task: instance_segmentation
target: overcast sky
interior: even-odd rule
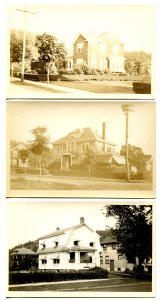
[[[120,146],[125,144],[125,116],[121,108],[122,102],[67,102],[55,102],[51,101],[35,102],[30,101],[26,102],[16,101],[18,102],[7,102],[7,125],[8,129],[7,136],[8,140],[10,139],[25,142],[32,139],[31,130],[39,126],[45,126],[48,130],[51,142],[56,141],[75,129],[89,127],[94,130],[96,130],[101,136],[102,132],[102,122],[106,122],[107,126],[107,140]],[[131,104],[133,104],[133,112],[129,112],[129,143],[136,146],[142,147],[145,154],[153,154],[155,150],[155,145],[154,141],[155,135],[155,104],[150,102],[126,102]]]
[[[8,233],[7,237],[8,241],[8,248],[11,248],[21,243],[27,242],[30,240],[34,240],[42,236],[50,233],[56,230],[57,226],[61,229],[71,226],[78,225],[80,221],[80,217],[85,217],[85,223],[94,230],[98,230],[99,229],[104,230],[109,227],[105,226],[114,227],[115,225],[115,219],[112,217],[106,218],[102,211],[103,207],[108,203],[106,202],[94,202],[94,200],[88,201],[75,202],[75,199],[71,202],[67,200],[66,202],[64,201],[58,200],[58,202],[50,202],[49,203],[47,199],[43,199],[42,202],[30,202],[28,199],[28,202],[13,202],[15,203],[7,202],[7,215]]]
[[[27,31],[38,33],[42,33],[46,32],[54,35],[61,41],[65,43],[67,47],[72,44],[78,33],[90,32],[99,33],[110,31],[118,35],[124,44],[126,50],[143,50],[147,52],[152,52],[155,47],[155,33],[154,22],[155,18],[154,7],[153,5],[104,5],[100,4],[96,5],[95,2],[89,5],[79,5],[77,0],[77,5],[44,5],[27,5],[26,9],[30,12],[34,12],[36,14],[27,13],[27,23],[26,21]],[[25,10],[25,5],[16,6],[10,6],[8,9],[8,29],[14,29],[23,30],[24,18],[24,13],[16,9]]]

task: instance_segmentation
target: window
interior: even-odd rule
[[[122,255],[118,255],[118,260],[123,260],[123,256]]]
[[[105,256],[105,264],[109,264],[109,256]]]
[[[59,244],[56,240],[55,245],[56,246],[60,245]]]
[[[83,43],[81,42],[82,43],[78,43],[77,46],[77,51],[78,53],[82,53],[83,51]]]
[[[103,244],[103,249],[107,249],[107,245],[105,244]]]
[[[42,246],[42,249],[45,249],[46,245],[44,243]]]
[[[42,264],[47,264],[47,260],[46,259],[42,259]]]
[[[106,43],[102,42],[100,44],[100,54],[102,55],[106,54],[106,51],[107,47]]]
[[[53,259],[53,264],[59,264],[60,263],[60,259]]]
[[[83,143],[82,146],[82,150],[86,150],[89,149],[89,142],[85,142],[87,143]]]
[[[93,247],[95,245],[93,244],[95,243],[91,242],[90,241],[89,246]]]
[[[119,53],[119,45],[115,45],[117,44],[113,45],[113,53],[114,55],[118,55]]]
[[[80,241],[74,241],[74,245],[77,246],[78,246],[79,242]]]
[[[103,256],[101,254],[100,259],[100,264],[103,264]]]
[[[82,65],[84,64],[84,62],[83,58],[79,58],[78,60],[77,58],[77,64]]]

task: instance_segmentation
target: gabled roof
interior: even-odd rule
[[[28,249],[24,247],[20,248],[13,249],[15,250],[10,254],[13,255],[36,255],[36,253],[30,249]]]
[[[53,145],[58,144],[67,143],[75,141],[78,142],[89,141],[93,140],[94,141],[106,142],[99,134],[91,129],[92,128],[86,127],[88,128],[79,128],[67,134],[67,135],[60,139],[52,143]],[[116,144],[107,141],[108,144],[114,145]],[[77,134],[77,137],[72,137],[72,135],[74,135]]]
[[[99,35],[98,38],[99,41],[105,39],[106,37],[108,41],[111,42],[117,42],[121,44],[122,46],[123,44],[120,40],[116,34],[110,31],[107,32],[104,32]]]
[[[25,149],[29,148],[28,147],[26,143],[22,142],[19,143],[10,150],[13,151],[17,149],[17,147],[19,151],[19,147],[22,145],[24,148]]]
[[[117,240],[113,233],[113,230],[109,229],[110,230],[99,230],[95,231],[100,235],[100,243],[101,245],[104,244],[117,243]]]
[[[93,230],[88,226],[84,223],[80,224],[73,226],[65,228],[61,230],[57,230],[47,235],[41,237],[36,240],[40,240],[43,239],[41,240],[51,237],[58,236],[64,234],[69,231],[72,231],[84,226],[86,227],[93,232]]]

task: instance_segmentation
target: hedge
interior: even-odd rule
[[[151,83],[141,82],[133,82],[133,91],[137,94],[150,94],[151,92]]]
[[[118,172],[119,171],[113,172],[115,171],[97,170],[91,170],[90,177],[93,178],[93,177],[95,178],[112,179],[119,179],[123,180],[126,179],[126,172],[121,170]],[[67,171],[55,170],[49,170],[49,173],[55,176],[71,176],[84,177],[88,177],[88,170],[71,170]],[[137,175],[133,177],[131,175],[131,179],[139,180],[144,179],[144,177],[143,173],[138,173]]]
[[[92,268],[94,269],[76,271],[72,270],[71,272],[62,271],[58,272],[54,272],[49,270],[45,271],[34,271],[22,273],[23,272],[14,272],[9,274],[9,284],[18,284],[47,282],[67,281],[72,280],[96,279],[101,278],[107,278],[109,272],[106,270],[99,268]]]
[[[99,81],[106,81],[104,80],[111,81],[139,81],[143,80],[143,75],[131,76],[129,76],[125,74],[107,74],[99,75],[101,74],[94,75],[76,74],[74,75],[64,74],[61,76],[61,80],[64,81]]]

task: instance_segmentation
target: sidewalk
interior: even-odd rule
[[[41,82],[26,80],[25,78],[24,83],[25,83],[29,84],[31,87],[34,86],[40,87],[45,89],[47,90],[51,90],[55,91],[56,90],[62,93],[65,93],[78,94],[79,98],[82,95],[89,96],[96,95],[96,93],[86,91],[72,88],[62,86],[58,85],[56,85],[56,81],[53,82],[53,81],[49,83],[48,87],[47,84],[47,82]],[[10,78],[10,82],[12,83],[17,82],[21,82],[21,80],[22,79],[13,77],[14,78]]]

